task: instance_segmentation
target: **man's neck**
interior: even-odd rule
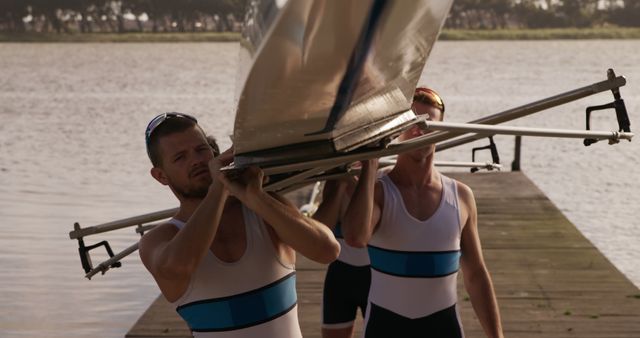
[[[187,222],[191,216],[195,211],[203,200],[199,198],[197,199],[191,198],[187,199],[180,199],[180,205],[178,213],[173,217],[181,221]]]
[[[187,222],[191,216],[196,210],[202,201],[204,199],[196,198],[191,198],[189,199],[180,199],[180,206],[178,211],[174,217],[175,218],[182,221]],[[225,209],[229,205],[235,204],[240,202],[238,199],[230,195],[225,202]]]
[[[431,185],[439,179],[439,174],[433,165],[434,161],[434,157],[433,154],[421,159],[416,159],[404,154],[398,156],[395,167],[389,174],[395,183],[399,185],[419,188],[429,186]]]

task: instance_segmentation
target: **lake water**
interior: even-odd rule
[[[223,148],[228,146],[233,123],[233,102],[238,44],[0,44],[0,219],[0,300],[0,337],[122,337],[159,292],[135,254],[123,260],[123,267],[87,281],[79,264],[76,242],[67,238],[74,222],[87,226],[176,206],[174,196],[151,178],[142,135],[148,119],[163,111],[183,111],[197,116],[204,128],[219,139]],[[606,79],[609,66],[628,78],[628,85],[621,89],[634,127],[640,119],[640,41],[588,41],[498,42],[437,42],[421,81],[439,91],[446,100],[448,121],[464,122]],[[524,138],[522,169],[606,256],[636,284],[640,286],[640,220],[640,148],[638,141],[611,146],[601,142],[587,148],[578,140]],[[584,107],[611,102],[611,93],[604,93],[515,121],[511,125],[584,129]],[[138,240],[132,228],[87,238],[87,245],[106,238],[117,252]],[[497,136],[496,140],[504,163],[513,159],[513,137]],[[470,145],[438,154],[440,160],[471,160]],[[593,126],[603,130],[617,129],[612,113],[596,113]],[[94,263],[106,256],[94,254]]]

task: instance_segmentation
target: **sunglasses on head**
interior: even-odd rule
[[[422,94],[426,98],[428,102],[426,103],[430,104],[439,109],[444,113],[445,111],[445,106],[443,101],[439,94],[433,90],[429,88],[423,87],[419,87],[415,89],[414,96],[414,102],[415,100],[415,96],[418,94]]]
[[[150,157],[149,146],[149,142],[152,135],[155,130],[163,123],[168,119],[177,118],[183,118],[188,119],[197,124],[197,119],[194,117],[187,114],[172,112],[167,112],[169,113],[164,113],[157,116],[152,119],[149,123],[146,129],[145,133],[145,137],[147,152]]]

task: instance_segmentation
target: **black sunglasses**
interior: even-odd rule
[[[149,143],[151,136],[154,131],[158,127],[164,122],[169,119],[174,118],[185,118],[197,123],[197,119],[194,117],[187,114],[172,112],[167,112],[169,113],[164,113],[157,116],[152,119],[149,123],[146,129],[145,134],[145,139],[147,152],[150,158],[151,157],[149,149]]]

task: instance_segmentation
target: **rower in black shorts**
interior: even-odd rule
[[[324,284],[323,293],[322,334],[324,338],[349,338],[353,336],[354,323],[359,308],[363,317],[366,310],[371,275],[367,248],[355,248],[347,245],[342,237],[340,219],[349,202],[349,198],[356,183],[353,177],[343,179],[326,181],[323,193],[323,200],[313,217],[332,228],[335,236],[341,246],[339,258],[329,265]]]

